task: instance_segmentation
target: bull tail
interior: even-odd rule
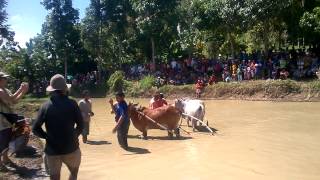
[[[205,119],[205,105],[203,104],[201,104],[201,107],[200,105],[197,111],[198,116],[202,118],[199,119],[202,120],[204,123]],[[208,119],[206,123],[207,125],[208,127]]]
[[[205,108],[203,106],[199,106],[198,111],[197,109],[196,114],[200,115],[199,118],[201,115],[201,120],[203,120],[205,113]]]

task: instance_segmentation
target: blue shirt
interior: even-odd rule
[[[115,112],[116,118],[115,116],[116,123],[122,115],[124,122],[129,122],[128,110],[128,106],[126,102],[124,101],[117,103],[115,107]]]

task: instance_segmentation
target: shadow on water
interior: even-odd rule
[[[106,145],[113,144],[107,141],[87,141],[87,144],[92,145]]]
[[[198,132],[212,133],[204,126],[197,126],[196,129]],[[217,129],[210,127],[209,127],[213,132],[213,134],[215,134],[219,131]]]
[[[167,136],[148,136],[148,139],[146,140],[174,140],[178,141],[183,140],[188,140],[193,138],[191,137],[187,137],[181,136],[178,138],[175,137],[171,138]],[[143,140],[143,138],[139,135],[128,135],[128,138],[135,139],[139,139]]]
[[[151,153],[148,149],[136,147],[128,147],[127,151],[132,153],[135,154],[147,154]],[[133,155],[131,154],[125,154],[128,155]]]

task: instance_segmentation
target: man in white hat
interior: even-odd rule
[[[28,86],[29,87],[27,83],[22,83],[19,89],[13,94],[7,89],[6,88],[8,81],[9,75],[3,72],[0,72],[0,112],[3,113],[13,113],[12,105],[18,102],[18,100],[22,98],[24,94],[26,94],[28,90]],[[8,119],[1,114],[0,115],[0,171],[4,171],[8,170],[6,166],[7,165],[11,166],[15,166],[12,161],[8,158],[8,149],[10,141],[12,137],[12,125],[8,120]]]
[[[62,163],[66,164],[70,172],[70,180],[76,180],[81,160],[81,153],[79,147],[79,142],[78,138],[83,129],[83,121],[81,112],[76,101],[69,99],[67,95],[68,89],[70,86],[66,84],[65,78],[61,75],[57,74],[52,77],[50,81],[50,86],[47,87],[47,91],[50,92],[51,97],[47,102],[43,104],[38,113],[38,116],[34,125],[33,130],[34,134],[46,140],[45,150],[45,160],[48,172],[52,180],[60,180],[60,175]],[[41,128],[44,123],[46,131]]]

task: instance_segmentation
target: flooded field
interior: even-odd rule
[[[116,135],[111,133],[114,123],[114,117],[110,113],[110,108],[106,104],[105,99],[93,99],[93,105],[95,116],[92,120],[91,127],[90,144],[81,144],[82,155],[82,162],[79,175],[79,180],[96,180],[117,179],[130,180],[139,179],[166,180],[177,179],[181,180],[232,179],[242,180],[255,179],[316,180],[320,179],[320,115],[319,111],[320,103],[285,103],[263,102],[231,101],[206,101],[206,117],[211,127],[217,130],[214,136],[202,132],[198,132],[188,135],[182,132],[183,139],[179,140],[168,140],[166,131],[152,130],[148,132],[150,140],[141,140],[136,136],[141,134],[131,125],[129,132],[130,137],[128,141],[132,148],[132,152],[127,152],[120,149],[117,142]],[[148,101],[147,99],[136,99],[135,102],[146,105]],[[63,179],[67,179],[67,172],[65,167],[63,173]],[[183,129],[191,130],[183,123]]]

